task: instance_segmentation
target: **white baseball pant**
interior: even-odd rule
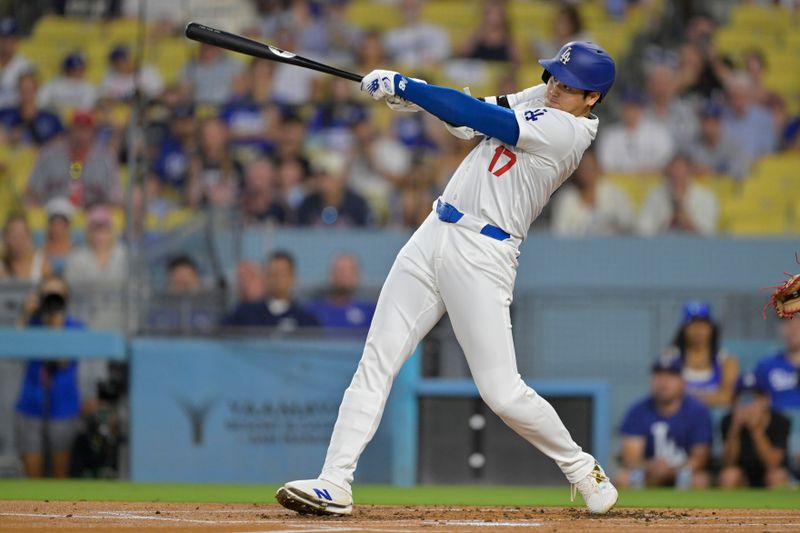
[[[510,308],[519,252],[515,246],[480,234],[455,224],[442,222],[433,212],[400,251],[383,286],[359,366],[343,398],[320,477],[349,490],[359,457],[377,430],[393,380],[416,346],[447,311],[457,339],[465,354],[471,373],[483,400],[507,425],[557,463],[570,483],[575,483],[590,473],[596,461],[577,445],[551,405],[523,382],[517,370],[510,320]]]

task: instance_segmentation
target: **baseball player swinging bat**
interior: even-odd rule
[[[377,100],[383,100],[394,109],[406,111],[425,110],[450,125],[450,131],[462,138],[484,135],[455,172],[428,217],[399,252],[382,288],[359,366],[343,398],[322,470],[318,478],[288,482],[275,495],[282,506],[301,513],[344,515],[352,513],[352,482],[358,459],[378,427],[393,379],[421,340],[447,311],[483,401],[513,430],[556,462],[571,484],[573,498],[579,491],[591,513],[607,513],[616,503],[619,494],[595,459],[575,442],[551,405],[530,388],[518,374],[511,330],[510,309],[521,241],[555,190],[570,176],[596,135],[599,121],[591,110],[610,90],[615,78],[615,61],[601,48],[593,43],[577,41],[565,44],[555,57],[541,60],[543,83],[511,95],[478,99],[452,89],[431,85],[389,70],[376,70],[361,78],[361,89]],[[341,75],[328,67],[258,43],[208,29],[216,35],[201,40],[254,55]],[[208,33],[190,28],[193,38]]]

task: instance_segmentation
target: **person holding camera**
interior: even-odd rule
[[[721,422],[721,428],[724,444],[719,484],[720,488],[759,487],[777,488],[786,485],[789,479],[787,452],[790,429],[790,419],[772,409],[768,384],[764,383],[756,374],[749,373],[742,376],[737,385],[735,402],[730,413],[725,416]]]
[[[29,479],[42,477],[49,472],[55,478],[64,478],[68,476],[70,464],[70,450],[80,430],[80,418],[81,410],[77,360],[48,361],[42,360],[32,360],[27,362],[16,407],[16,426],[17,442],[26,475]],[[83,323],[67,314],[69,291],[67,283],[61,277],[49,276],[40,282],[37,293],[28,301],[20,321],[22,325],[33,327],[86,329]]]

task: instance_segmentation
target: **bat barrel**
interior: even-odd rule
[[[185,36],[189,39],[223,48],[229,50],[252,56],[302,67],[344,78],[352,81],[361,82],[363,76],[302,57],[290,52],[238,35],[230,33],[194,22],[190,22],[185,28]]]

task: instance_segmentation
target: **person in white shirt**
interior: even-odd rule
[[[662,61],[654,64],[646,69],[646,88],[648,99],[648,103],[645,114],[645,118],[661,125],[669,131],[676,146],[686,146],[697,134],[699,130],[698,118],[693,105],[678,96],[678,72],[675,66],[667,62]]]
[[[385,35],[384,42],[387,54],[394,63],[411,67],[417,67],[439,63],[449,57],[451,48],[448,35],[443,28],[433,24],[422,22],[420,18],[421,4],[420,0],[402,0],[401,5],[404,21],[403,25],[390,31]]]
[[[221,105],[228,101],[231,95],[233,82],[243,69],[242,63],[235,59],[220,48],[209,44],[201,43],[198,53],[197,58],[189,62],[183,69],[180,75],[180,79],[191,84],[195,101],[208,104]],[[294,69],[307,76],[306,69]],[[277,71],[273,83],[277,83],[278,77]]]
[[[719,203],[712,191],[694,182],[692,171],[691,161],[685,154],[677,154],[667,166],[665,173],[666,181],[652,190],[648,195],[642,208],[638,224],[638,230],[641,235],[648,236],[674,231],[709,236],[716,232],[719,214]]]
[[[15,19],[8,17],[0,20],[0,108],[10,107],[18,104],[18,80],[21,75],[34,69],[32,63],[17,52],[17,27]]]
[[[124,100],[130,98],[134,95],[138,80],[139,89],[147,99],[152,99],[160,95],[164,87],[164,83],[158,71],[148,65],[141,65],[137,81],[136,67],[131,57],[130,51],[126,45],[116,45],[109,54],[109,69],[101,83],[99,93],[101,97],[117,100]]]
[[[636,217],[630,201],[623,190],[609,181],[602,179],[602,174],[594,152],[588,149],[568,184],[558,192],[553,203],[552,228],[553,233],[559,236],[579,237],[593,235],[608,235],[628,233],[632,232],[635,226]]]
[[[674,142],[667,128],[646,118],[644,114],[645,99],[643,94],[636,89],[629,89],[623,92],[621,99],[620,114],[621,122],[608,127],[598,141],[598,156],[602,167],[606,172],[633,173],[660,172],[674,153]]]
[[[78,108],[83,109],[90,109],[94,106],[97,96],[97,89],[86,78],[86,59],[81,52],[72,52],[66,55],[62,63],[62,75],[46,83],[39,92],[38,99],[39,106],[58,112],[65,112],[70,109]]]

